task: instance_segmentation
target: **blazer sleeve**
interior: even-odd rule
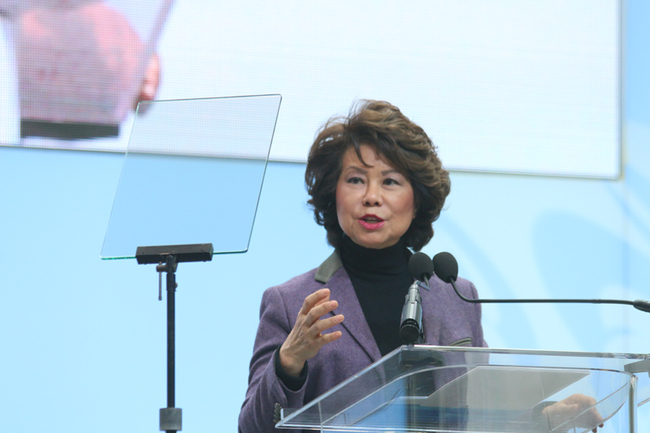
[[[274,364],[274,353],[283,343],[292,329],[297,312],[289,311],[280,290],[275,286],[265,291],[262,300],[260,311],[260,321],[254,345],[253,354],[250,364],[249,382],[245,399],[239,417],[239,433],[272,433],[284,431],[291,432],[296,430],[275,429],[274,415],[278,405],[283,408],[298,408],[303,405],[305,386],[297,391],[293,391],[286,387],[276,375]]]
[[[475,311],[475,316],[476,320],[475,327],[475,337],[473,345],[477,347],[488,347],[488,345],[484,338],[483,330],[482,325],[482,303],[474,303]],[[470,287],[472,299],[479,299],[478,293],[476,288],[472,282],[470,282]]]

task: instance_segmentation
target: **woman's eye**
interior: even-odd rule
[[[357,177],[352,177],[347,180],[347,183],[355,184],[359,184],[363,183],[363,180],[361,178]]]
[[[397,179],[388,178],[384,180],[384,184],[389,185],[398,185],[401,183],[396,180]]]

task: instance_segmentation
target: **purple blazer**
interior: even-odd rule
[[[250,364],[249,385],[239,417],[239,432],[244,433],[265,433],[280,432],[274,426],[274,410],[277,404],[284,408],[299,408],[382,357],[364,316],[348,275],[342,265],[336,251],[318,268],[296,277],[283,284],[267,289],[263,294],[260,312],[260,320]],[[308,361],[308,375],[304,385],[299,391],[293,391],[285,387],[275,373],[273,356],[276,349],[280,347],[292,329],[304,300],[308,295],[322,288],[330,288],[330,299],[338,301],[339,305],[335,313],[344,315],[344,321],[327,332],[338,330],[343,332],[340,339],[324,346],[317,355]],[[452,287],[434,276],[430,281],[431,291],[421,290],[425,344],[448,346],[458,345],[469,346],[487,346],[483,338],[480,304],[467,303],[458,298]],[[468,298],[477,298],[476,289],[471,282],[459,278],[456,284],[459,290]],[[281,430],[289,433],[296,430]]]

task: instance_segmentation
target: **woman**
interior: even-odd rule
[[[305,178],[317,223],[326,227],[328,241],[335,249],[334,253],[318,267],[281,285],[267,289],[263,295],[259,325],[250,367],[249,386],[239,419],[240,433],[276,432],[279,408],[299,408],[400,346],[399,329],[402,308],[407,290],[413,280],[408,270],[409,249],[418,251],[433,238],[432,223],[437,219],[450,189],[450,180],[425,132],[401,113],[398,108],[386,102],[365,101],[347,118],[329,120],[310,149]],[[424,343],[445,346],[486,346],[482,333],[480,304],[466,303],[434,276],[429,282],[431,290],[422,292]],[[559,402],[540,404],[530,415],[551,429],[580,414],[577,425],[587,427],[602,425],[602,419],[594,407],[595,399],[579,394],[575,394]],[[472,282],[458,278],[457,287],[466,297],[478,298]]]
[[[399,330],[401,311],[408,288],[413,281],[408,269],[409,249],[420,250],[433,236],[432,222],[437,219],[450,189],[449,175],[440,162],[431,141],[424,131],[402,114],[398,108],[386,102],[368,101],[363,103],[347,118],[330,120],[317,137],[310,151],[305,177],[317,223],[326,227],[328,241],[336,250],[321,266],[280,285],[269,289],[263,294],[260,321],[250,368],[249,386],[239,419],[239,430],[243,432],[274,432],[274,412],[280,407],[299,408],[401,345]],[[481,325],[480,305],[462,302],[452,291],[442,289],[444,284],[435,277],[430,280],[432,290],[422,292],[423,326],[426,344],[485,346]],[[457,287],[468,297],[477,298],[476,290],[470,282],[459,278]]]

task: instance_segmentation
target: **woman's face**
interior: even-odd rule
[[[357,156],[353,147],[347,150],[343,158],[342,171],[337,184],[336,199],[337,215],[340,227],[356,244],[367,248],[380,249],[395,245],[408,229],[415,215],[413,190],[410,181],[390,164],[383,155],[378,154],[372,146],[362,144],[360,151],[363,159],[369,166],[364,165]]]

